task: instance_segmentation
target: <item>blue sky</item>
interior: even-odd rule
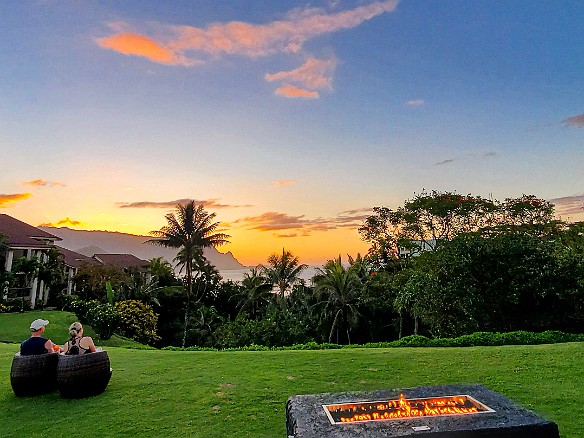
[[[584,20],[583,1],[307,1],[169,1],[6,1],[0,14],[0,145],[5,157],[0,180],[0,210],[35,225],[44,224],[145,234],[164,225],[164,215],[181,199],[204,201],[233,238],[227,248],[245,263],[261,262],[284,246],[312,265],[343,254],[367,251],[355,229],[373,206],[397,207],[424,188],[503,198],[531,194],[554,201],[563,219],[582,220],[584,145],[584,60],[581,33]]]

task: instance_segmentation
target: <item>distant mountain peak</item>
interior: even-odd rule
[[[77,230],[66,227],[37,227],[64,240],[58,244],[65,248],[90,257],[97,253],[126,254],[131,254],[146,261],[156,257],[163,257],[172,264],[177,254],[177,249],[163,247],[159,245],[144,244],[153,237],[149,236],[143,236],[111,231],[87,230]],[[233,255],[230,251],[222,253],[212,247],[204,249],[204,254],[208,261],[219,270],[232,270],[245,268]]]

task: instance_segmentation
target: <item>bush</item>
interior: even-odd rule
[[[92,310],[96,307],[100,305],[100,302],[96,300],[85,301],[81,300],[74,300],[69,305],[70,310],[74,312],[81,323],[87,323],[91,325],[88,314]]]
[[[407,336],[400,339],[391,343],[393,346],[400,347],[425,347],[432,346],[432,340],[424,336],[420,335],[414,335]]]
[[[156,331],[156,327],[158,319],[158,315],[153,311],[152,307],[138,300],[128,300],[115,303],[114,307],[119,316],[118,332],[122,335],[133,339],[139,342],[152,345],[160,339]]]
[[[31,304],[28,299],[20,298],[12,298],[5,301],[4,305],[8,307],[8,312],[21,312],[31,310]]]
[[[5,305],[0,303],[0,314],[3,313],[7,313],[11,310],[10,309],[9,307]]]
[[[79,301],[79,297],[78,296],[74,294],[68,295],[65,293],[61,293],[57,295],[56,300],[56,307],[57,307],[63,310],[72,310],[71,306],[73,302],[78,301]]]
[[[89,324],[102,340],[110,339],[117,327],[119,316],[117,310],[109,303],[107,304],[99,304],[89,309],[87,313],[87,322]]]

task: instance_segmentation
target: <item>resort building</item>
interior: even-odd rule
[[[29,260],[35,258],[43,262],[46,260],[47,254],[50,249],[55,247],[54,243],[61,240],[59,237],[52,235],[26,223],[5,214],[0,214],[0,232],[7,240],[3,243],[4,251],[0,251],[0,262],[5,272],[12,272],[15,260],[22,258]],[[35,307],[37,298],[42,300],[46,298],[44,295],[45,289],[43,281],[38,279],[38,276],[34,276],[28,283],[20,287],[26,290],[18,290],[14,291],[17,295],[28,294],[33,308]],[[4,290],[2,295],[7,296],[10,291]]]
[[[56,245],[55,242],[62,241],[62,239],[40,229],[5,214],[0,214],[0,272],[10,272],[18,281],[8,286],[0,281],[0,294],[5,298],[28,298],[33,309],[40,303],[46,304],[49,292],[42,279],[39,279],[39,269],[35,269],[30,272],[15,272],[15,267],[23,266],[23,260],[30,261],[36,259],[42,264],[48,260],[48,255],[51,250],[57,250],[61,253],[67,280],[66,294],[72,294],[75,290],[75,285],[73,279],[81,266],[89,264],[100,264],[113,266],[120,269],[137,272],[150,282],[151,276],[148,267],[148,261],[140,259],[132,254],[95,254],[92,258]]]

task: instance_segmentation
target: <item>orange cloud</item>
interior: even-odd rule
[[[326,218],[306,219],[304,215],[296,216],[291,216],[284,213],[274,212],[267,212],[257,216],[240,218],[229,225],[233,226],[239,224],[248,229],[265,232],[268,231],[295,230],[305,236],[316,231],[324,231],[342,228],[358,228],[364,221],[367,215],[358,213],[372,212],[370,209],[359,209],[341,213],[331,218]],[[290,237],[293,233],[287,234],[275,234],[276,237]]]
[[[557,217],[558,216],[564,216],[571,215],[580,214],[584,213],[584,195],[575,195],[573,196],[563,197],[551,199],[548,201],[553,204],[554,204]]]
[[[113,36],[97,39],[99,45],[127,55],[143,56],[153,61],[168,64],[194,64],[202,59],[187,58],[185,53],[194,52],[198,57],[205,56],[213,58],[226,54],[253,57],[266,56],[278,53],[298,53],[306,41],[324,34],[355,27],[366,21],[385,13],[395,11],[399,0],[386,0],[375,2],[352,9],[334,13],[330,13],[318,8],[305,8],[291,11],[284,19],[261,25],[239,22],[218,23],[205,28],[182,25],[169,26],[166,30],[168,36],[165,42],[158,41],[141,34],[122,30]],[[111,26],[118,29],[127,27],[124,23],[115,23]]]
[[[296,83],[312,89],[331,89],[331,79],[337,64],[336,59],[321,60],[310,57],[302,66],[290,71],[283,71],[272,74],[266,74],[264,78],[268,81],[283,81]]]
[[[272,184],[273,185],[277,187],[293,184],[297,183],[296,182],[295,180],[281,180],[279,181],[273,181]]]
[[[298,53],[306,41],[317,36],[343,29],[353,28],[364,22],[384,13],[393,11],[397,6],[398,0],[386,0],[357,7],[353,9],[331,14],[319,8],[308,8],[291,11],[285,19],[262,25],[257,25],[241,22],[232,22],[215,24],[205,29],[188,26],[178,26],[174,28],[179,34],[178,38],[167,45],[177,52],[198,51],[213,55],[228,54],[238,54],[252,57],[265,56],[281,52]]]
[[[0,194],[0,208],[4,208],[9,204],[13,203],[30,198],[33,195],[30,193],[23,193],[21,194]]]
[[[569,117],[563,121],[566,126],[579,127],[584,127],[584,114],[580,114],[580,115]]]
[[[279,87],[275,90],[275,94],[278,95],[289,98],[305,98],[314,99],[319,98],[319,93],[316,91],[312,91],[303,89],[290,85],[283,85],[285,86]]]
[[[153,201],[141,201],[129,203],[124,203],[120,202],[116,204],[119,208],[174,208],[178,205],[184,205],[192,201],[192,199],[185,198],[177,200],[157,202]],[[201,201],[197,200],[193,200],[197,203],[202,205],[207,208],[221,209],[222,208],[232,208],[251,207],[251,205],[232,205],[222,204],[218,202],[218,199],[210,199]]]
[[[82,226],[86,224],[80,221],[74,220],[73,220],[68,217],[65,218],[54,223],[45,223],[38,225],[40,226],[49,227],[70,226]]]
[[[23,185],[40,186],[59,187],[63,187],[66,185],[62,184],[64,183],[47,181],[42,179],[37,179],[35,180],[27,181],[20,183]]]
[[[173,51],[161,45],[152,39],[143,35],[132,33],[121,33],[110,37],[98,38],[97,41],[99,46],[110,49],[123,54],[128,55],[142,56],[152,61],[165,64],[180,64],[179,58],[175,57]]]

